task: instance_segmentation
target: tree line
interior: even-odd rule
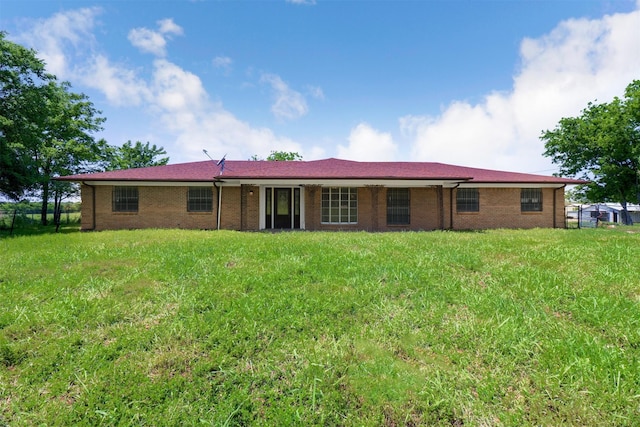
[[[52,181],[54,177],[73,174],[166,164],[169,160],[163,147],[128,141],[121,146],[110,145],[103,139],[96,139],[95,134],[102,131],[105,120],[85,94],[72,92],[70,82],[61,82],[53,75],[46,72],[45,63],[37,57],[37,52],[7,40],[5,32],[0,32],[0,196],[6,199],[16,201],[31,197],[40,199],[41,223],[47,225],[47,210],[51,199],[57,211],[66,197],[77,194],[75,184]]]

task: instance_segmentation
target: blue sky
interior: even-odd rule
[[[86,93],[107,120],[101,135],[112,145],[138,140],[164,147],[173,163],[205,159],[203,148],[216,158],[246,159],[255,154],[264,158],[273,150],[298,151],[305,160],[333,157],[357,160],[410,160],[431,161],[486,168],[550,174],[556,169],[542,154],[541,131],[553,128],[561,117],[574,116],[590,101],[608,101],[622,95],[629,82],[640,77],[640,0],[590,1],[482,1],[353,1],[185,1],[64,1],[2,0],[0,4],[0,26],[11,40],[37,50],[53,74],[72,83],[73,91]]]

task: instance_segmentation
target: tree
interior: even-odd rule
[[[275,151],[271,151],[270,155],[265,159],[268,161],[299,161],[303,159],[303,158],[299,153],[295,152]],[[252,161],[257,161],[262,160],[258,156],[254,154],[248,159]]]
[[[53,76],[46,73],[44,62],[36,57],[36,52],[6,40],[6,33],[0,30],[0,194],[17,201],[32,184],[36,177],[36,171],[33,167],[32,158],[26,148],[34,141],[34,122],[38,120],[38,112],[40,103],[42,87],[48,83],[55,80]]]
[[[104,119],[84,94],[77,94],[70,91],[71,86],[68,82],[58,83],[55,76],[46,73],[44,63],[36,57],[36,52],[6,40],[5,33],[0,32],[0,192],[15,200],[30,192],[42,197],[41,223],[47,225],[47,208],[52,189],[57,206],[64,193],[70,189],[68,184],[51,183],[54,176],[94,171],[108,144],[102,140],[96,141],[91,134],[101,130]]]
[[[61,183],[52,184],[52,178],[56,176],[91,172],[98,169],[98,164],[107,147],[106,140],[94,140],[93,133],[102,130],[102,124],[105,120],[85,95],[70,92],[70,84],[65,82],[61,84],[50,82],[46,87],[41,102],[38,121],[34,122],[34,140],[29,149],[35,167],[38,173],[38,178],[35,183],[42,199],[41,221],[43,225],[47,225],[47,208],[50,196],[50,191],[54,189],[54,199],[56,208],[62,200],[62,192],[69,189],[68,185]]]
[[[169,157],[157,158],[167,154],[163,147],[157,147],[155,144],[150,146],[150,143],[143,144],[137,140],[134,146],[130,140],[120,147],[114,146],[110,146],[106,155],[106,170],[115,170],[165,165],[169,162]]]
[[[302,156],[299,153],[295,152],[273,151],[272,150],[270,154],[267,158],[268,161],[297,161],[302,160]]]
[[[594,202],[619,202],[622,206],[622,220],[624,224],[633,224],[626,207],[629,202],[640,202],[640,80],[636,80],[626,87],[624,99],[614,98],[613,102],[600,104],[589,103],[579,117],[562,118],[554,130],[544,131],[541,138],[545,143],[544,155],[551,158],[553,163],[560,165],[560,174],[588,180],[587,184],[579,186],[577,192],[587,200]]]

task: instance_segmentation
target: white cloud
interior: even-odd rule
[[[207,95],[205,90],[199,77],[164,59],[156,59],[154,63],[153,81],[152,86],[154,101],[155,105],[164,111],[172,113],[191,109],[196,110],[201,110],[207,101]]]
[[[352,129],[348,139],[349,143],[347,147],[340,145],[338,147],[338,157],[344,159],[348,159],[364,161],[391,161],[395,160],[397,150],[397,146],[394,142],[391,134],[381,132],[373,128],[368,123],[361,123]]]
[[[261,77],[261,82],[269,84],[271,86],[275,100],[271,108],[272,113],[279,119],[293,120],[304,116],[308,111],[308,107],[305,99],[302,94],[290,88],[278,75],[265,73]]]
[[[402,133],[413,140],[412,158],[417,160],[436,161],[502,169],[532,172],[553,168],[549,160],[543,157],[544,143],[538,139],[542,131],[553,128],[562,117],[578,115],[589,101],[607,102],[615,96],[623,96],[625,87],[637,76],[640,69],[640,39],[639,34],[640,10],[631,13],[611,15],[595,20],[575,19],[562,22],[550,33],[536,39],[524,39],[520,46],[521,65],[511,90],[504,93],[491,93],[476,105],[465,101],[452,102],[437,116],[407,116],[400,119]]]
[[[96,41],[92,33],[95,26],[95,17],[101,13],[101,8],[93,7],[58,13],[47,19],[42,19],[35,21],[31,29],[17,36],[16,41],[31,47],[37,47],[38,56],[46,62],[47,71],[63,79],[69,78],[73,74],[71,59],[66,51],[68,46],[81,50],[91,46]]]
[[[137,28],[130,30],[128,38],[132,45],[144,52],[151,53],[158,56],[166,56],[166,41],[164,37],[161,33],[145,28]]]
[[[308,87],[307,85],[307,91],[310,96],[316,99],[323,100],[325,99],[324,93],[322,89],[319,87],[309,85]]]
[[[153,53],[158,56],[152,63],[150,78],[143,78],[136,71],[121,64],[116,64],[106,55],[94,52],[95,15],[99,14],[100,9],[84,9],[57,14],[48,19],[37,22],[20,38],[40,53],[42,57],[57,58],[58,68],[48,70],[54,72],[62,79],[68,79],[100,91],[112,106],[138,106],[141,114],[150,113],[156,127],[145,133],[149,141],[166,149],[173,162],[202,160],[202,148],[207,149],[212,155],[228,153],[230,158],[248,158],[255,153],[265,158],[272,150],[278,150],[302,152],[302,146],[289,138],[278,136],[270,129],[253,127],[237,118],[220,104],[212,102],[199,77],[165,58],[167,35],[181,35],[182,29],[171,20],[158,21],[158,32],[141,28],[129,33],[129,40],[144,51]],[[284,92],[295,100],[295,92],[287,90],[284,84]],[[132,133],[140,130],[130,129]]]
[[[301,151],[300,145],[289,139],[276,136],[269,128],[253,128],[249,124],[238,119],[232,114],[224,109],[220,103],[212,103],[199,77],[164,59],[157,59],[154,63],[153,81],[150,86],[153,94],[151,106],[161,120],[162,126],[175,137],[175,147],[185,159],[199,159],[202,155],[202,149],[207,149],[212,155],[228,153],[228,158],[248,158],[254,154],[264,155],[272,150]]]
[[[577,115],[590,100],[607,101],[614,96],[622,96],[625,86],[638,76],[640,65],[639,10],[631,13],[607,16],[596,20],[571,20],[560,23],[553,31],[539,38],[523,40],[520,48],[521,64],[510,91],[489,93],[479,103],[456,101],[444,107],[441,114],[434,116],[404,116],[399,121],[403,135],[412,142],[411,160],[435,161],[511,170],[536,171],[550,168],[550,161],[542,157],[543,143],[538,139],[542,130],[553,128],[561,117]],[[265,158],[271,150],[298,151],[307,159],[323,157],[326,149],[316,147],[304,149],[296,141],[276,135],[271,129],[254,127],[234,116],[219,103],[212,102],[199,77],[166,59],[167,42],[174,36],[182,34],[182,28],[169,19],[158,21],[156,31],[138,27],[129,34],[133,44],[144,51],[157,55],[151,66],[151,77],[143,77],[138,69],[117,62],[99,51],[94,33],[101,9],[85,8],[56,14],[47,19],[36,21],[28,31],[17,36],[17,41],[36,49],[48,65],[47,69],[59,77],[100,91],[113,106],[137,106],[141,114],[150,113],[156,125],[152,132],[159,138],[151,142],[165,146],[173,162],[202,159],[201,149],[206,148],[211,154],[229,152],[229,158],[247,158],[254,153]],[[339,157],[362,160],[392,160],[397,157],[398,146],[389,133],[385,133],[364,122],[352,129],[347,144],[338,146]],[[325,96],[319,87],[306,86],[303,94],[294,90],[276,74],[262,74],[260,82],[269,86],[274,96],[272,111],[277,118],[291,120],[304,116],[309,110],[305,96],[321,100]],[[214,66],[231,66],[231,59],[222,56],[214,60]],[[333,147],[336,142],[330,141],[324,146]]]
[[[256,128],[247,123],[242,121],[226,110],[220,108],[197,112],[193,117],[195,126],[186,127],[186,122],[179,123],[182,127],[177,133],[177,146],[191,158],[201,158],[201,152],[204,147],[211,153],[219,153],[218,157],[228,152],[228,158],[237,159],[249,158],[253,153],[263,158],[273,150],[301,152],[301,145],[290,139],[277,136],[269,128]]]
[[[173,20],[169,18],[157,21],[158,27],[159,25],[159,30],[161,34],[168,34],[183,35],[183,30],[179,25],[175,24]]]
[[[325,158],[327,156],[326,151],[323,147],[315,146],[313,146],[308,150],[304,152],[298,152],[302,155],[304,160],[316,160]]]
[[[139,106],[146,99],[150,96],[149,90],[145,81],[139,78],[134,71],[110,63],[108,58],[102,54],[98,54],[88,58],[86,68],[77,73],[78,79],[87,86],[101,91],[106,97],[111,104],[119,106]]]
[[[58,13],[47,19],[35,21],[30,30],[18,35],[17,39],[26,45],[35,48],[39,55],[47,64],[47,71],[55,75],[61,80],[67,80],[101,91],[111,104],[121,106],[138,106],[149,96],[146,82],[139,78],[134,71],[123,66],[111,63],[105,55],[95,52],[97,43],[93,33],[97,17],[103,11],[98,8],[85,8]]]
[[[314,5],[316,4],[316,0],[286,0],[286,2],[295,4],[310,5]]]
[[[175,24],[172,19],[164,19],[157,22],[159,28],[158,31],[151,30],[143,27],[130,30],[128,37],[129,41],[137,48],[144,52],[151,53],[159,57],[163,57],[166,56],[166,48],[167,40],[170,35],[182,35],[183,31],[181,27]]]
[[[212,63],[214,67],[220,69],[224,70],[225,74],[227,74],[231,72],[233,62],[232,58],[231,58],[227,56],[218,56],[213,59]]]

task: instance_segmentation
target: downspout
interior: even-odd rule
[[[86,186],[92,189],[92,227],[89,231],[94,231],[96,227],[96,203],[95,186],[90,185],[83,181],[81,184]]]
[[[461,183],[457,183],[455,186],[450,188],[450,228],[452,231],[454,227],[453,218],[454,218],[453,213],[453,191],[457,189]]]
[[[218,206],[217,210],[216,229],[220,231],[220,225],[221,211],[220,213],[221,205],[221,195],[222,187],[218,187],[216,184],[216,180],[214,178],[213,184],[216,189],[217,202]]]
[[[566,184],[561,187],[554,189],[553,211],[553,229],[557,228],[557,191],[561,189],[562,189],[563,191],[566,186]],[[563,217],[567,217],[566,216],[566,214],[564,211],[564,203],[563,205]],[[566,225],[566,218],[565,219],[565,228],[567,228]]]

